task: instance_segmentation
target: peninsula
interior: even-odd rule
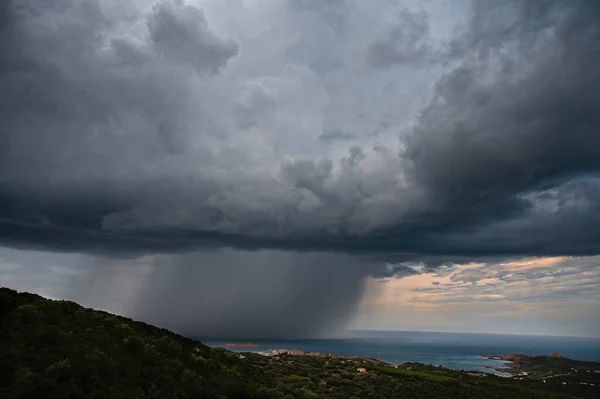
[[[559,380],[561,384],[567,384],[574,383],[595,386],[600,386],[600,363],[591,362],[569,359],[558,353],[553,353],[549,355],[529,355],[521,353],[514,353],[510,354],[482,354],[483,357],[494,360],[501,360],[506,362],[504,367],[495,370],[511,374],[513,378],[533,380],[540,380],[547,384],[550,380]]]

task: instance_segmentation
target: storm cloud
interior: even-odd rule
[[[3,245],[110,254],[172,252],[224,247],[374,254],[385,256],[470,256],[508,254],[594,254],[598,252],[598,193],[600,105],[600,30],[598,6],[591,2],[473,2],[440,20],[441,6],[435,2],[427,9],[412,9],[381,1],[369,10],[358,2],[282,2],[256,8],[233,2],[227,15],[192,2],[171,1],[145,2],[10,0],[1,7],[0,72],[1,85],[0,235]],[[358,31],[380,17],[381,25],[373,34],[358,36]],[[457,22],[443,33],[432,29],[448,19]],[[417,108],[414,95],[429,99]],[[297,36],[299,27],[315,27]],[[345,140],[322,140],[334,136]]]
[[[594,1],[428,1],[288,1],[251,3],[228,1],[7,0],[0,3],[0,245],[16,248],[97,255],[87,280],[77,289],[91,302],[98,291],[98,307],[108,300],[106,289],[129,272],[144,282],[127,313],[188,333],[232,336],[237,322],[248,335],[307,336],[342,325],[360,298],[365,277],[410,274],[447,264],[510,256],[595,255],[600,251],[600,7]]]

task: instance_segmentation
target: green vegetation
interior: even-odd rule
[[[214,349],[165,330],[104,312],[84,308],[72,302],[47,300],[39,296],[0,288],[0,398],[281,398],[291,399],[310,398],[546,398],[599,397],[599,387],[572,384],[551,386],[537,380],[518,380],[451,370],[411,362],[396,368],[370,359],[283,355],[272,358],[252,353],[241,355],[222,349]],[[357,373],[359,367],[366,367],[367,373]]]
[[[387,366],[383,367],[379,367],[375,369],[376,371],[393,376],[399,375],[403,376],[414,377],[420,377],[431,381],[438,382],[449,382],[456,381],[456,378],[450,377],[429,372],[417,371],[408,370],[404,368],[398,368]]]
[[[513,374],[520,381],[526,384],[530,381],[542,381],[551,389],[558,389],[565,384],[569,386],[569,392],[574,395],[583,396],[590,395],[593,391],[600,398],[600,363],[573,360],[564,357],[559,354],[554,354],[546,356],[529,356],[521,354],[510,354],[508,355],[498,355],[493,357],[509,361],[509,367],[502,370]]]

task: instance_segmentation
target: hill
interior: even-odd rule
[[[48,300],[36,295],[0,288],[0,398],[287,398],[491,398],[549,398],[598,397],[598,387],[576,384],[549,386],[541,381],[508,379],[480,373],[455,371],[413,363],[397,367],[367,359],[283,354],[270,357],[251,353],[241,354],[208,347],[198,342],[150,325],[100,311],[85,308],[73,302]]]

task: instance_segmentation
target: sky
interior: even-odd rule
[[[453,331],[599,336],[600,324],[600,5],[596,1],[524,0],[405,0],[128,0],[8,0],[0,3],[0,233],[0,285],[66,299],[140,319],[190,335],[217,337],[314,337],[345,328]]]

